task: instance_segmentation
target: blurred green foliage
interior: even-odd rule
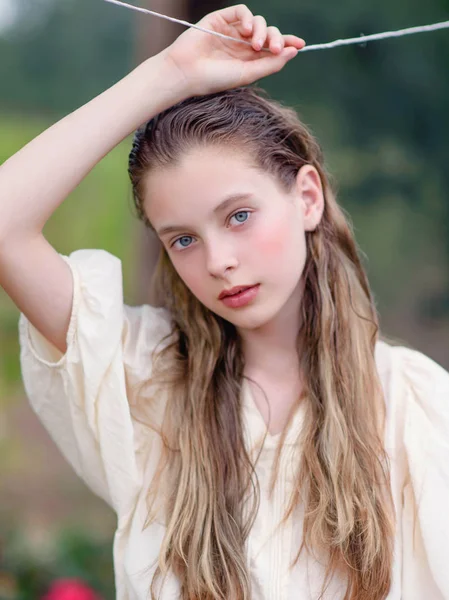
[[[0,106],[6,111],[25,111],[29,113],[50,115],[52,120],[55,115],[74,110],[111,85],[128,70],[132,59],[134,30],[133,25],[135,18],[132,12],[106,3],[101,0],[66,0],[62,2],[44,0],[15,0],[20,16],[15,26],[0,36],[0,81],[9,83],[0,87]]]
[[[3,555],[0,555],[0,598],[15,600],[36,600],[44,595],[55,580],[63,578],[76,578],[86,583],[105,600],[114,598],[114,582],[111,541],[98,540],[89,532],[72,529],[62,529],[52,541],[51,546],[39,551],[30,550],[28,540],[16,529],[4,532],[6,527],[2,527],[2,534],[4,545]]]

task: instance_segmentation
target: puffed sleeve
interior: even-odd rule
[[[404,444],[409,470],[408,483],[404,491],[403,552],[403,598],[428,598],[449,600],[448,542],[449,538],[449,373],[433,360],[420,352],[399,346],[395,351],[399,363],[404,393]]]
[[[133,307],[125,305],[123,301],[121,260],[103,250],[78,250],[68,257],[61,255],[71,268],[73,280],[73,303],[67,338],[67,350],[64,355],[52,344],[21,313],[19,321],[20,359],[22,377],[26,394],[33,409],[64,456],[78,475],[94,493],[103,499],[121,516],[130,511],[142,484],[142,473],[135,453],[141,442],[135,437],[138,429],[131,415],[129,400],[129,382],[136,386],[151,373],[150,359],[153,350],[170,331],[170,320],[166,310],[149,306]],[[147,428],[146,435],[152,435]]]

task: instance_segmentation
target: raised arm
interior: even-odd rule
[[[66,352],[66,337],[72,306],[73,283],[70,268],[42,234],[43,227],[55,210],[105,155],[148,118],[181,98],[175,81],[169,79],[158,58],[154,58],[139,67],[109,89],[49,128],[14,155],[0,167],[0,284],[33,325],[62,352]]]
[[[238,5],[210,14],[199,22],[203,27],[253,42],[253,47],[219,38],[193,29],[187,30],[170,46],[158,55],[147,60],[113,86],[42,133],[5,162],[0,168],[0,284],[37,330],[62,352],[66,352],[66,338],[72,306],[73,283],[69,267],[42,234],[44,225],[56,209],[103,157],[139,126],[164,109],[192,95],[210,93],[251,83],[282,68],[305,43],[295,36],[282,36],[276,28],[268,28],[263,17],[254,17],[246,6]],[[259,52],[258,39],[271,48],[271,53]]]

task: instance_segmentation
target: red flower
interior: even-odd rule
[[[100,600],[99,596],[96,595],[95,592],[82,581],[77,579],[59,579],[53,582],[49,590],[42,600]]]

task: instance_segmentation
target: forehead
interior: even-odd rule
[[[237,193],[260,194],[270,184],[275,185],[273,178],[263,173],[256,166],[250,155],[232,148],[210,146],[190,150],[176,164],[150,171],[145,180],[145,188],[144,209],[152,225],[156,227],[166,221],[186,222],[194,217],[193,211],[203,214],[209,213],[223,198]]]

